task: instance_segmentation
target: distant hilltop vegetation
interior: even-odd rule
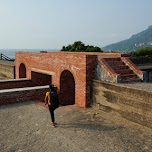
[[[131,36],[129,39],[125,40],[112,44],[106,46],[101,49],[104,51],[112,51],[127,52],[125,51],[129,52],[135,50],[139,48],[146,47],[152,47],[152,26],[149,26],[148,29],[145,30],[137,34]]]

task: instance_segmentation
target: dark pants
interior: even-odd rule
[[[51,117],[52,122],[55,122],[54,112],[55,108],[51,106],[49,106],[49,109]]]

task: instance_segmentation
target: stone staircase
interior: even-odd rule
[[[130,69],[129,66],[124,63],[121,58],[104,58],[104,59],[106,62],[116,73],[120,75],[120,82],[124,83],[131,82],[141,82],[141,79],[137,76],[138,75],[134,73],[133,70]]]

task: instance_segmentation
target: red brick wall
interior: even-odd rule
[[[52,76],[51,75],[43,74],[42,74],[35,72],[32,71],[31,74],[31,78],[32,82],[34,85],[35,86],[41,86],[50,84],[52,81]]]
[[[92,84],[95,74],[95,68],[97,60],[97,56],[94,55],[94,56],[87,55],[86,60],[86,65],[87,63],[86,70],[86,77],[87,81],[85,82],[87,82],[86,87],[86,94],[87,92],[86,100],[87,102],[86,101],[86,106],[90,106],[92,102],[91,100],[92,96],[91,98],[92,90]]]
[[[0,81],[0,90],[7,89],[17,88],[30,87],[34,86],[34,85],[31,80],[20,80],[14,81],[12,78],[12,81],[8,80],[10,81],[7,80],[3,81],[5,80]]]
[[[12,91],[12,89],[11,89],[7,92],[0,92],[0,104],[6,104],[10,103],[23,102],[31,100],[35,100],[44,101],[45,94],[48,89],[47,88],[44,88],[40,89],[35,89],[29,90],[31,89],[24,90]]]
[[[57,52],[39,53],[33,52],[35,53],[27,52],[17,52],[16,55],[15,59],[16,71],[16,78],[19,78],[19,68],[21,63],[25,64],[26,70],[26,77],[30,79],[31,79],[31,72],[33,68],[36,69],[46,71],[51,73],[52,75],[52,83],[54,83],[58,88],[60,92],[60,78],[61,74],[64,70],[68,70],[73,76],[75,81],[75,104],[79,106],[86,107],[90,101],[90,96],[89,92],[88,87],[92,78],[94,70],[94,63],[96,55],[92,53],[82,53],[62,52]],[[89,58],[86,58],[88,54]]]

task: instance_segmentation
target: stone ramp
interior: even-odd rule
[[[56,121],[59,125],[55,128],[50,127],[50,116],[47,108],[39,105],[32,101],[28,101],[28,102],[5,105],[0,105],[0,146],[1,152],[26,152],[30,151],[35,152],[73,152],[93,152],[91,151],[100,152],[112,152],[110,151],[121,152],[131,151],[134,152],[151,151],[152,147],[151,143],[152,141],[152,130],[134,123],[128,122],[126,124],[126,120],[117,118],[112,115],[108,115],[104,113],[91,108],[83,108],[74,106],[68,106],[60,107],[55,111]]]

